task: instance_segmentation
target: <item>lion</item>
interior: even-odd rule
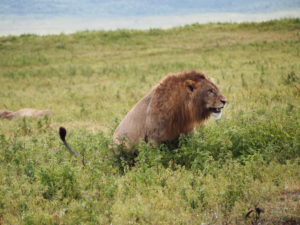
[[[0,110],[0,118],[12,119],[16,117],[40,117],[53,114],[53,111],[49,109],[43,110],[34,109],[30,108],[23,108],[25,109],[21,109],[15,112],[10,111],[6,110]]]
[[[165,142],[177,140],[181,134],[186,134],[190,133],[212,115],[220,119],[222,110],[226,103],[226,98],[220,92],[217,86],[201,72],[193,71],[169,75],[165,78],[144,97],[134,105],[117,127],[113,135],[113,142],[117,145],[125,144],[126,148],[130,148],[130,146],[137,144],[142,141],[152,143],[157,146]],[[69,145],[65,142],[66,131],[62,126],[60,129],[60,137],[70,151]]]
[[[193,71],[170,75],[165,78],[132,108],[121,122],[114,133],[113,138],[114,143],[119,144],[125,141],[126,144],[136,144],[143,140],[146,142],[151,142],[158,146],[162,143],[178,139],[181,134],[187,134],[192,132],[196,127],[202,123],[212,115],[218,118],[221,116],[221,111],[226,103],[226,99],[220,92],[217,86],[210,80],[205,77],[203,73]]]

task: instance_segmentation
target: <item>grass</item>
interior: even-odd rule
[[[167,30],[153,29],[145,31],[128,30],[110,31],[88,31],[67,35],[38,36],[29,34],[18,36],[0,37],[0,109],[16,110],[28,107],[43,109],[49,108],[55,112],[53,116],[39,119],[33,118],[0,121],[0,224],[295,224],[300,223],[299,211],[300,175],[299,157],[300,153],[300,62],[300,19],[286,19],[261,23],[191,25]],[[126,159],[114,156],[110,148],[112,131],[130,108],[167,74],[192,69],[198,70],[214,78],[229,102],[225,109],[223,118],[218,121],[211,120],[192,135],[181,136],[179,148],[173,150],[165,146],[154,148],[143,143],[138,146],[139,151],[134,168]],[[69,130],[68,141],[87,161],[85,166],[77,159],[70,156],[58,138],[58,127],[63,125]],[[264,210],[257,220],[253,212],[249,218],[245,218],[246,213],[258,207]]]

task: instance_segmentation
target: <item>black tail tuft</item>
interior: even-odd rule
[[[59,134],[62,141],[65,142],[66,133],[67,133],[66,129],[64,127],[60,127],[59,130]]]

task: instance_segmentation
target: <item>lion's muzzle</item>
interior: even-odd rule
[[[213,113],[212,114],[216,119],[220,119],[222,114],[222,110],[224,107],[227,101],[224,99],[222,99],[220,100],[221,104],[217,107],[213,107],[209,108],[209,111]]]

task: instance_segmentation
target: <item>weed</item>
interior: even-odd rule
[[[294,71],[293,71],[289,73],[288,73],[286,77],[284,77],[284,84],[288,85],[295,84],[300,82],[300,78],[298,77]]]

